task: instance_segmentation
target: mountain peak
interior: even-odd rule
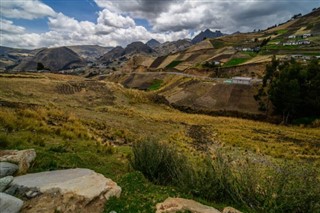
[[[213,32],[209,29],[204,30],[206,31],[202,31],[196,36],[192,39],[192,43],[195,44],[200,42],[207,38],[214,38],[223,36],[224,34],[217,30],[214,32]]]
[[[161,43],[158,41],[154,39],[150,39],[147,43],[146,41],[146,45],[147,45],[152,48],[154,48],[160,46]]]

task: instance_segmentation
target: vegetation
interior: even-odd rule
[[[250,59],[248,58],[234,58],[230,60],[223,65],[223,67],[229,67],[238,65],[243,63],[247,61],[248,60]]]
[[[251,162],[247,159],[243,161],[233,161],[227,157],[218,152],[214,159],[207,157],[205,161],[197,164],[197,167],[189,167],[193,162],[188,161],[186,156],[182,158],[168,146],[164,144],[152,142],[142,142],[134,147],[132,166],[143,173],[150,180],[156,183],[173,184],[193,194],[209,201],[228,201],[254,209],[259,212],[315,212],[320,210],[320,184],[317,171],[311,168],[303,168],[287,164],[280,166],[276,165],[268,166],[261,164]],[[177,182],[172,182],[173,173]],[[173,165],[169,168],[165,165]],[[161,169],[161,164],[165,169]],[[148,151],[152,152],[149,155]],[[176,165],[179,161],[179,166]]]
[[[148,91],[152,91],[160,89],[163,83],[163,80],[159,79],[154,79],[151,85],[150,87],[149,85]]]
[[[171,63],[166,66],[166,68],[173,68],[177,66],[178,65],[184,61],[172,61]]]
[[[305,199],[316,200],[317,196],[311,197],[316,189],[316,181],[312,185],[296,166],[303,168],[312,181],[315,169],[319,169],[320,143],[320,132],[315,128],[304,128],[297,126],[281,126],[249,120],[226,117],[217,117],[183,113],[169,107],[153,103],[154,94],[149,92],[126,89],[110,82],[93,81],[94,89],[81,77],[45,74],[0,75],[0,96],[1,100],[0,115],[0,149],[18,149],[35,148],[37,157],[29,172],[34,172],[79,167],[91,169],[113,179],[123,188],[120,199],[111,199],[107,204],[105,212],[115,211],[120,212],[153,212],[155,205],[170,196],[176,196],[193,199],[220,209],[228,205],[250,212],[262,212],[262,209],[277,209],[271,205],[278,205],[279,212],[283,211],[281,200],[288,198],[286,194],[295,193],[298,198],[289,197],[298,211],[302,208],[300,202],[310,203]],[[287,167],[294,176],[282,175],[292,179],[285,179],[286,193],[277,193],[279,200],[269,198],[265,192],[265,200],[252,189],[265,189],[266,181],[271,185],[270,176],[275,177],[274,182],[280,185],[275,172]],[[306,194],[298,190],[309,189],[304,183],[314,188]],[[301,187],[288,187],[287,183],[297,184],[299,180]],[[228,189],[233,189],[234,197],[227,193]],[[217,154],[205,151],[219,149]],[[252,186],[247,192],[245,186]],[[231,184],[226,188],[223,183]],[[274,204],[265,204],[268,200]],[[142,172],[133,171],[132,167]],[[167,165],[160,169],[159,165]],[[144,148],[149,151],[141,152]],[[245,201],[238,200],[244,197]],[[252,200],[253,205],[247,200]]]
[[[268,96],[274,107],[276,113],[282,115],[282,121],[287,124],[295,119],[306,117],[312,117],[316,118],[320,116],[320,101],[319,97],[320,91],[320,68],[318,60],[312,60],[306,66],[293,60],[289,62],[280,63],[274,57],[270,65],[267,65],[262,87],[259,91],[259,94],[255,97],[261,101],[261,96]],[[261,105],[264,106],[263,101]]]

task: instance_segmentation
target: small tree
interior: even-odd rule
[[[39,71],[40,70],[44,70],[45,68],[43,64],[39,62],[37,64],[37,70]]]

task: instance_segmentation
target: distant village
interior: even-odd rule
[[[285,46],[302,45],[309,45],[311,42],[308,40],[293,40],[285,42],[281,45]],[[311,34],[307,33],[309,34],[296,35],[292,35],[288,36],[288,39],[304,39],[308,38],[312,36],[312,34]]]

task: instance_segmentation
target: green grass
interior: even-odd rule
[[[301,48],[301,46],[297,45],[290,45],[284,46],[281,44],[279,45],[268,45],[263,49],[272,50],[292,50]]]
[[[280,30],[279,31],[278,29],[277,34],[281,34],[279,35],[287,33],[289,31],[286,29],[282,29]]]
[[[225,43],[223,41],[212,39],[214,40],[210,40],[211,43],[213,47],[217,49],[221,48],[225,46]]]
[[[169,68],[173,68],[177,66],[178,65],[184,61],[173,61],[165,67],[168,69]]]
[[[245,159],[233,161],[232,157],[222,153],[220,150],[216,150],[214,159],[209,155],[205,160],[199,157],[198,161],[186,156],[182,153],[177,151],[174,146],[169,146],[164,143],[145,141],[134,146],[132,165],[135,169],[140,171],[152,182],[175,186],[186,193],[190,193],[197,197],[200,197],[208,201],[229,202],[234,204],[241,205],[258,212],[316,212],[320,210],[320,181],[318,178],[318,173],[315,169],[310,167],[301,167],[300,165],[285,163],[281,165],[260,163]],[[305,191],[309,192],[306,194],[302,193]]]
[[[230,67],[238,65],[243,63],[247,61],[248,60],[250,59],[248,58],[234,58],[230,60],[223,65],[223,67]]]
[[[149,86],[148,91],[154,91],[160,89],[163,83],[163,80],[159,79],[154,79],[151,86]]]
[[[253,57],[257,56],[257,53],[255,52],[242,52],[242,53],[247,55],[253,58]]]

